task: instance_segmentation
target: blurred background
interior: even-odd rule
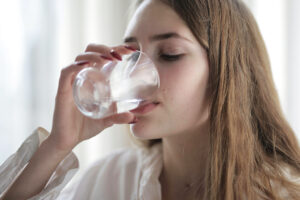
[[[50,131],[57,87],[61,69],[71,63],[79,53],[83,52],[88,43],[98,43],[108,45],[116,45],[121,44],[128,19],[130,4],[135,0],[12,0],[8,1],[0,0],[0,67],[1,71],[0,86],[0,165],[10,155],[15,152],[25,138],[29,136],[36,127],[41,126]],[[268,49],[272,66],[272,70],[275,82],[280,98],[283,110],[289,122],[300,139],[300,125],[298,118],[300,111],[300,54],[300,0],[244,0],[252,11],[257,20]],[[80,159],[81,170],[94,161],[115,149],[132,145],[127,134],[129,130],[127,125],[114,125],[92,139],[82,143],[74,150]]]

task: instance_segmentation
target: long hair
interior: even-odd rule
[[[256,22],[251,13],[241,0],[160,0],[171,7],[185,22],[199,42],[207,51],[210,69],[209,80],[210,91],[209,98],[211,103],[210,118],[210,148],[205,181],[205,199],[212,200],[273,199],[279,200],[285,199],[300,200],[300,184],[290,179],[294,177],[300,177],[300,151],[295,134],[284,117],[280,105],[279,100],[272,77],[268,55],[263,40]],[[160,140],[149,140],[148,147]]]

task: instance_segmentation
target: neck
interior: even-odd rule
[[[161,181],[163,199],[192,199],[186,195],[192,195],[203,196],[204,180],[206,167],[206,163],[209,149],[209,136],[208,125],[206,125],[197,130],[196,132],[186,133],[174,136],[163,138],[163,168],[160,177],[160,183]]]

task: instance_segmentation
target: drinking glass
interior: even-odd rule
[[[128,111],[137,108],[139,104],[152,98],[154,94],[160,86],[159,74],[152,60],[144,53],[140,51],[136,51],[122,56],[122,61],[110,61],[106,64],[100,67],[98,66],[90,66],[80,71],[75,78],[73,85],[73,95],[75,103],[78,108],[85,116],[97,119],[103,118],[114,114]]]

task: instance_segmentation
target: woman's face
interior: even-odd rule
[[[155,139],[182,134],[197,133],[200,128],[208,122],[209,112],[207,98],[207,88],[209,73],[209,66],[206,52],[193,35],[191,31],[182,19],[177,15],[173,9],[157,0],[145,0],[136,11],[129,25],[125,34],[125,43],[143,51],[151,57],[155,64],[159,73],[160,79],[160,87],[153,99],[161,103],[156,108],[149,112],[142,115],[135,114],[139,122],[130,125],[130,129],[135,136],[141,139]]]

